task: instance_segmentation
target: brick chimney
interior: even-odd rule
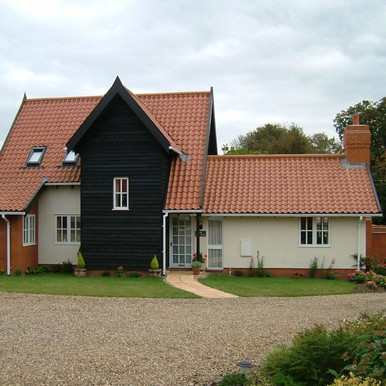
[[[361,125],[359,122],[359,114],[354,114],[352,118],[353,120],[353,124],[346,127],[344,134],[344,148],[348,164],[349,163],[356,164],[361,163],[365,163],[370,164],[370,156],[371,134],[370,130],[368,125]]]

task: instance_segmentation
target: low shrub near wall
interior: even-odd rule
[[[371,270],[365,273],[365,272],[358,270],[357,270],[352,273],[348,275],[348,279],[358,284],[366,283],[366,284],[369,288],[378,289],[385,289],[386,291],[386,276],[380,275]]]

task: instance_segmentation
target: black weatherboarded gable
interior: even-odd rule
[[[162,263],[162,212],[165,202],[172,155],[168,152],[168,148],[149,129],[128,104],[124,97],[132,98],[119,83],[113,86],[93,112],[94,116],[85,129],[84,124],[69,142],[68,147],[80,153],[82,173],[81,182],[81,202],[82,238],[81,247],[88,269],[112,270],[122,265],[125,270],[148,270],[152,256],[156,253]],[[113,182],[115,177],[129,177],[129,210],[113,210]],[[120,92],[115,92],[117,87]]]

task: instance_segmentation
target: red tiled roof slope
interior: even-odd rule
[[[41,185],[44,177],[49,178],[49,182],[74,182],[79,181],[80,173],[79,167],[71,168],[61,166],[66,153],[64,147],[67,141],[100,100],[100,97],[80,97],[76,98],[28,99],[24,101],[22,108],[7,139],[0,157],[0,210],[7,211],[23,211]],[[46,146],[47,148],[40,168],[25,168],[32,146]]]
[[[0,211],[23,211],[40,186],[44,177],[49,177],[49,182],[58,183],[80,182],[80,168],[61,167],[66,152],[63,147],[100,101],[103,96],[87,97],[32,99],[25,100],[6,141],[0,157]],[[210,98],[210,92],[194,92],[190,93],[142,94],[135,95],[151,115],[162,127],[168,136],[179,149],[191,155],[188,163],[182,163],[179,158],[173,160],[167,201],[170,208],[183,209],[198,208],[201,190],[201,183]],[[32,146],[46,146],[47,149],[40,168],[24,168]]]
[[[347,167],[342,164],[344,155],[263,155],[261,156],[209,156],[208,160],[203,209],[204,213],[245,213],[268,214],[310,214],[317,213],[344,214],[359,213],[364,214],[379,213],[372,185],[366,167]]]
[[[181,210],[200,209],[200,200],[202,181],[202,174],[204,162],[205,143],[208,129],[208,121],[210,101],[210,92],[190,92],[188,93],[148,94],[137,94],[137,96],[148,108],[154,115],[160,124],[166,129],[177,145],[181,150],[190,155],[189,161],[184,163],[179,157],[173,160],[169,182],[169,187],[166,205],[165,209],[172,210]]]

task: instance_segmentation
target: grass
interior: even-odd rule
[[[150,298],[199,298],[196,295],[174,288],[163,282],[163,278],[151,278],[147,277],[133,278],[99,277],[76,277],[71,274],[49,274],[18,276],[0,276],[0,292],[10,292],[59,295],[77,295],[82,296],[115,297]]]
[[[294,278],[279,278],[237,277],[211,274],[207,278],[203,278],[199,280],[202,284],[215,288],[243,297],[291,297],[308,296],[325,295],[350,294],[354,292],[354,283],[347,281],[337,280],[315,279],[302,278],[298,279]]]

